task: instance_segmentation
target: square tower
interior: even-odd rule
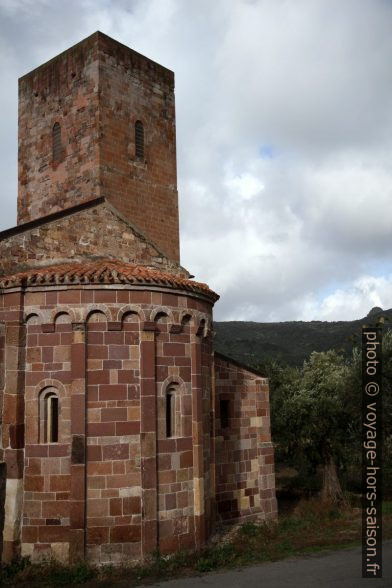
[[[19,80],[19,169],[18,224],[22,224],[103,196],[130,222],[174,261],[179,261],[179,233],[176,158],[174,73],[99,32],[92,35],[26,75]]]

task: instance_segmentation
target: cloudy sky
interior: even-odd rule
[[[0,0],[0,61],[2,88],[0,95],[0,189],[1,206],[0,230],[15,225],[17,185],[17,78],[98,29],[175,71],[182,264],[222,295],[214,313],[217,320],[341,320],[364,317],[372,306],[392,308],[392,0],[66,0]]]

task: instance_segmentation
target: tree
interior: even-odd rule
[[[361,382],[362,364],[361,350],[355,347],[351,358],[347,359],[337,351],[313,352],[301,369],[283,365],[276,361],[267,362],[264,366],[270,381],[272,439],[275,443],[277,462],[289,462],[300,470],[314,471],[321,466],[323,472],[323,482],[321,494],[324,499],[335,502],[344,500],[338,473],[345,471],[351,475],[351,480],[360,485],[361,474],[362,402],[362,386]],[[392,491],[392,330],[385,330],[383,338],[382,352],[383,360],[383,469],[384,491],[390,495]]]
[[[298,463],[309,462],[313,467],[323,466],[323,483],[321,494],[323,499],[336,503],[344,500],[340,482],[337,473],[337,466],[342,462],[347,441],[347,435],[351,435],[353,415],[346,400],[346,390],[351,374],[350,368],[343,356],[335,351],[313,352],[304,365],[301,376],[297,373],[296,378],[291,371],[291,379],[279,388],[279,418],[274,419],[276,432],[280,440]],[[276,399],[274,403],[276,411]]]

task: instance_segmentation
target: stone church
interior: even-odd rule
[[[19,180],[17,226],[0,233],[0,400],[2,408],[0,460],[0,515],[2,559],[6,562],[19,553],[36,559],[45,555],[72,562],[82,557],[94,564],[142,559],[159,548],[162,553],[202,548],[219,523],[276,517],[273,449],[270,433],[268,382],[258,373],[212,350],[212,309],[219,296],[205,284],[198,282],[180,265],[175,126],[174,73],[101,33],[96,33],[19,79]]]

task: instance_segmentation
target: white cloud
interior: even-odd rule
[[[331,294],[325,297],[322,301],[318,301],[309,297],[303,310],[302,320],[347,320],[347,317],[354,311],[357,318],[366,316],[370,309],[375,306],[385,309],[390,308],[392,296],[392,275],[388,275],[384,277],[363,276],[356,280],[352,285],[345,288],[340,288]]]
[[[250,173],[244,173],[241,175],[236,175],[234,176],[228,172],[225,184],[230,194],[235,198],[239,200],[250,200],[260,194],[264,187],[263,183],[255,176]]]

